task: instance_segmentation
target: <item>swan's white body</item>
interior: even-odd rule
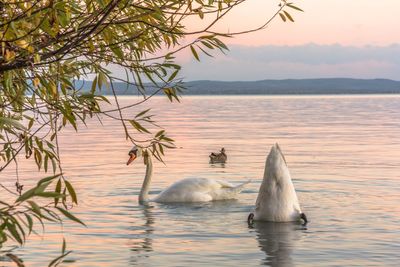
[[[256,205],[254,213],[254,220],[259,221],[285,222],[294,221],[299,221],[302,214],[299,203],[284,156],[277,143],[271,149],[266,161],[263,181],[260,187],[258,196],[256,201]]]
[[[205,202],[219,200],[234,199],[242,190],[249,181],[236,186],[224,181],[216,180],[205,178],[188,178],[176,182],[164,190],[157,196],[153,199],[150,199],[148,194],[153,171],[153,167],[151,157],[148,156],[146,164],[146,174],[139,197],[139,203],[145,203],[150,201],[163,203],[182,202]]]
[[[188,178],[176,182],[166,189],[159,194],[153,201],[158,202],[206,202],[210,201],[232,199],[236,198],[237,194],[241,191],[246,183],[236,186],[224,181],[210,179],[204,178]]]

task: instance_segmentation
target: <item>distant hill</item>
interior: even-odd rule
[[[210,81],[206,80],[186,82],[185,85],[187,89],[184,94],[187,95],[282,95],[293,94],[297,95],[308,94],[396,94],[400,93],[400,81],[384,79],[361,79],[339,78],[324,78],[320,79],[296,79],[274,80],[246,81],[235,81],[231,82],[223,81]],[[132,87],[128,87],[123,83],[115,83],[114,87],[118,95],[137,95],[136,89]],[[83,87],[85,91],[91,89],[91,81],[86,81]],[[101,90],[104,95],[110,94],[110,90]]]
[[[274,95],[279,94],[373,94],[396,93],[400,93],[400,81],[381,79],[366,80],[358,79],[332,78],[333,79],[301,79],[271,80],[267,80],[244,82],[201,81],[187,82],[188,94],[270,94]]]

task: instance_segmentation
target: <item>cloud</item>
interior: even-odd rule
[[[398,44],[383,47],[375,46],[369,46],[359,47],[336,45],[324,45],[308,44],[299,46],[262,46],[258,47],[240,46],[231,46],[227,55],[218,55],[214,58],[210,58],[203,56],[200,63],[193,60],[189,61],[181,62],[183,66],[183,75],[186,80],[199,80],[203,79],[212,80],[252,80],[298,78],[350,77],[351,78],[385,78],[399,80],[400,66],[400,45]]]

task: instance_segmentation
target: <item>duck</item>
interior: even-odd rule
[[[263,180],[260,186],[255,205],[254,211],[250,213],[247,220],[250,225],[254,221],[283,222],[291,222],[298,221],[303,223],[304,225],[308,223],[306,215],[302,212],[289,170],[286,160],[277,142],[271,149],[266,160]]]
[[[126,165],[129,165],[137,158],[142,155],[146,166],[145,176],[139,196],[139,204],[145,204],[149,202],[168,203],[181,203],[204,202],[222,200],[235,199],[247,184],[251,182],[250,180],[237,185],[232,184],[226,181],[200,177],[198,178],[187,178],[177,181],[167,188],[163,190],[160,194],[153,198],[149,197],[150,184],[153,174],[153,166],[151,152],[138,148],[136,145],[128,152],[129,158]]]
[[[224,147],[223,149],[222,147],[219,153],[215,153],[213,152],[209,155],[210,161],[211,164],[218,163],[226,163],[227,157]]]

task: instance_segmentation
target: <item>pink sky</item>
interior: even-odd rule
[[[214,58],[209,58],[200,52],[201,62],[196,62],[188,49],[183,51],[177,55],[177,60],[183,67],[182,77],[187,80],[255,80],[270,79],[303,78],[345,77],[354,78],[383,78],[399,80],[400,66],[400,36],[399,32],[400,20],[400,0],[293,0],[294,4],[305,11],[301,12],[287,8],[296,22],[284,22],[277,16],[266,29],[250,34],[238,35],[231,39],[222,39],[231,49],[226,55],[214,52]],[[265,23],[278,9],[279,0],[248,0],[219,22],[214,30],[221,32],[236,32],[255,28]],[[201,20],[198,19],[187,24],[189,29],[199,29]]]
[[[210,51],[215,57],[208,57],[199,51],[201,62],[195,60],[189,49],[183,50],[176,55],[177,62],[183,67],[180,77],[186,80],[250,80],[300,78],[319,78],[334,77],[365,78],[369,79],[382,78],[400,80],[400,36],[399,32],[400,22],[400,0],[293,0],[294,4],[306,12],[301,12],[288,8],[296,22],[284,22],[277,16],[266,29],[250,34],[239,35],[229,39],[222,39],[231,50],[225,55],[216,50]],[[255,28],[265,23],[278,9],[279,0],[248,0],[217,24],[215,30],[221,32],[235,32]],[[186,26],[191,30],[200,30],[201,19],[197,18],[187,22]],[[116,71],[124,77],[125,73],[121,71]],[[188,43],[189,39],[181,43]]]
[[[369,45],[377,45],[382,46],[400,42],[399,28],[400,24],[400,0],[303,0],[293,2],[305,11],[304,13],[288,9],[295,19],[295,23],[283,22],[279,17],[273,21],[267,29],[256,33],[238,36],[228,41],[227,44],[256,45],[298,45],[310,43],[323,44],[333,44],[338,43],[344,45],[360,46]],[[218,25],[218,30],[229,31],[239,31],[261,25],[276,10],[279,0],[250,0],[240,6]]]

